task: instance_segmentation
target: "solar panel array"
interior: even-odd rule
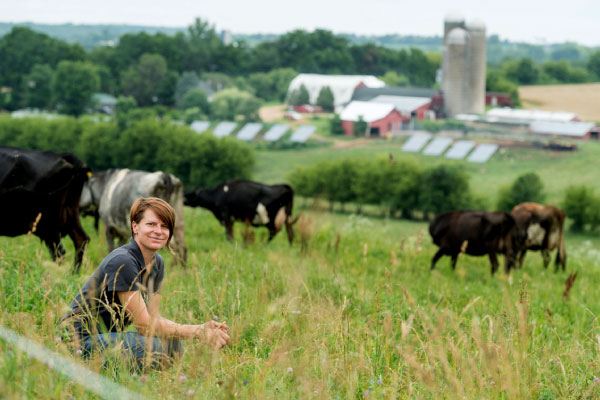
[[[291,142],[300,143],[305,143],[308,139],[314,132],[316,129],[316,127],[312,125],[303,125],[298,128],[293,132],[291,137],[290,140]]]
[[[227,136],[233,132],[237,125],[235,122],[225,121],[223,121],[218,124],[213,130],[213,134],[217,137],[221,138]]]
[[[489,160],[492,156],[498,149],[498,145],[494,144],[481,144],[470,154],[467,160],[473,162],[484,163]]]
[[[194,121],[191,125],[191,127],[195,132],[200,133],[202,133],[206,131],[209,127],[210,126],[210,122],[208,121],[202,121],[196,120],[198,121]]]
[[[452,139],[447,137],[437,137],[426,146],[423,152],[424,155],[438,156],[442,154],[450,145],[452,143]]]
[[[494,155],[499,148],[498,144],[483,144],[477,145],[474,141],[468,140],[459,140],[454,142],[452,138],[444,136],[439,136],[430,141],[433,135],[426,132],[419,132],[412,135],[402,146],[402,151],[416,153],[422,150],[422,154],[432,156],[440,156],[445,153],[445,157],[449,159],[461,160],[466,158],[469,162],[485,163]]]
[[[406,141],[402,147],[402,150],[406,152],[420,152],[427,142],[431,139],[432,135],[428,133],[418,133],[413,135]]]
[[[449,150],[446,152],[445,157],[449,159],[464,159],[467,154],[475,147],[475,142],[467,140],[461,140],[453,143]]]
[[[264,134],[263,139],[270,142],[274,142],[277,141],[282,138],[289,129],[288,125],[282,124],[277,124],[275,125],[274,125]]]
[[[237,138],[241,140],[248,141],[253,140],[261,129],[262,129],[262,124],[260,123],[247,123],[237,134]]]

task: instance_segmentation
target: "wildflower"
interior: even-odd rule
[[[288,367],[287,369],[287,373],[291,374],[293,373],[293,369],[292,367]]]
[[[194,396],[195,392],[193,389],[189,389],[186,393],[187,396],[190,397]]]
[[[145,374],[141,375],[139,379],[140,381],[140,382],[144,383],[147,382],[148,378],[149,377]]]
[[[178,378],[179,382],[182,383],[183,383],[187,381],[187,378],[185,374],[180,374]]]

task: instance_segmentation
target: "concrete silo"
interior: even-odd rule
[[[445,112],[448,117],[463,113],[473,113],[480,114],[484,112],[485,106],[485,87],[486,59],[485,46],[486,42],[485,27],[481,22],[466,23],[463,17],[455,15],[446,17],[444,21],[444,49],[442,69],[442,89],[444,93]]]

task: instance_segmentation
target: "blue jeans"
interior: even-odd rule
[[[115,332],[93,335],[86,335],[81,338],[81,349],[84,357],[89,357],[93,352],[100,351],[113,347],[121,346],[125,353],[133,357],[138,368],[142,368],[148,363],[151,368],[159,368],[171,363],[173,359],[182,353],[182,342],[178,339],[170,338],[148,337],[142,335],[136,332],[131,331],[129,332]],[[148,350],[152,353],[147,357]]]

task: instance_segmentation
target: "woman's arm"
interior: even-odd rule
[[[213,321],[198,325],[185,324],[181,324],[174,322],[162,317],[159,312],[160,294],[151,295],[148,307],[146,305],[139,291],[130,291],[128,292],[118,292],[119,299],[124,306],[125,310],[128,314],[137,330],[143,335],[184,338],[197,338],[204,339],[207,343],[211,344],[216,348],[221,348],[229,342],[230,338],[228,334],[229,329],[226,324],[217,323]]]

